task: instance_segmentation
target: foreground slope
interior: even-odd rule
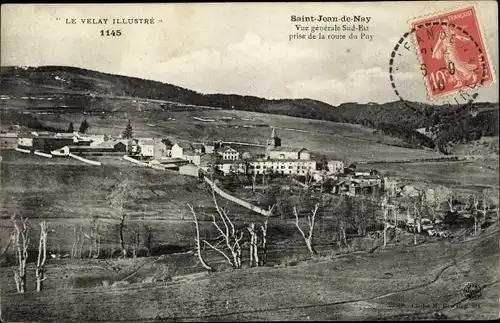
[[[499,229],[496,223],[480,237],[466,242],[450,243],[445,241],[415,246],[393,246],[371,253],[350,254],[334,258],[324,258],[284,268],[257,268],[190,277],[169,283],[134,284],[123,287],[110,287],[49,291],[20,295],[14,294],[4,295],[4,318],[8,320],[73,321],[103,321],[140,322],[166,320],[190,321],[195,320],[219,321],[250,320],[331,320],[399,318],[412,319],[446,318],[451,319],[498,319],[499,294],[498,290],[499,242]],[[466,298],[462,291],[468,283],[477,283],[481,289],[481,296],[474,300]]]

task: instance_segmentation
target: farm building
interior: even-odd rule
[[[166,157],[168,155],[167,150],[167,146],[162,142],[160,138],[155,138],[153,139],[149,138],[140,138],[136,139],[133,139],[129,142],[131,155],[134,155],[143,157],[152,158],[159,161],[162,157]]]
[[[33,137],[33,143],[32,148],[36,151],[40,151],[49,153],[54,150],[62,148],[65,146],[90,146],[90,141],[79,141],[77,137],[70,138],[62,137],[58,138],[54,137]]]
[[[87,155],[98,154],[98,155],[105,154],[118,154],[122,155],[126,151],[127,147],[126,144],[121,141],[115,140],[113,141],[109,140],[101,143],[95,146],[71,145],[67,146],[51,151],[51,154],[57,156],[65,156],[70,153],[78,155],[82,155],[83,154]]]
[[[17,146],[18,148],[31,150],[33,147],[33,136],[31,135],[23,135],[17,138]]]
[[[17,147],[18,139],[18,133],[12,132],[1,132],[0,135],[0,148],[9,149],[13,149]]]

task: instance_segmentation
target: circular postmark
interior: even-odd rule
[[[404,57],[400,50],[405,49],[414,56],[418,56],[421,74],[425,81],[428,96],[433,100],[433,91],[442,92],[446,94],[439,98],[448,97],[447,105],[457,107],[459,111],[464,110],[468,111],[473,108],[473,104],[478,96],[478,89],[486,82],[487,68],[486,61],[483,49],[477,40],[468,32],[463,27],[444,21],[435,21],[415,25],[407,32],[402,35],[392,51],[389,62],[389,77],[392,88],[400,101],[413,110],[423,112],[415,104],[405,98],[396,84],[399,69],[396,65],[396,62],[399,57]],[[468,62],[463,63],[468,70],[469,74],[473,76],[473,81],[469,84],[459,84],[462,86],[447,89],[446,78],[453,80],[458,78],[457,75],[464,72],[457,67],[453,61],[448,59],[443,59],[445,66],[435,67],[430,75],[428,65],[421,55],[430,54],[434,56],[439,43],[446,42],[449,47],[454,45],[455,37],[460,39],[464,39],[472,43],[477,54],[477,58],[473,59],[475,64]],[[429,28],[440,26],[443,28],[439,33],[435,45],[429,48],[422,48],[417,52],[412,52],[409,44],[411,36],[415,35],[419,30],[426,30],[427,34],[435,32]],[[454,46],[451,54],[446,46],[439,54],[448,57],[456,54],[456,49]],[[469,51],[472,49],[463,47],[458,50]],[[416,89],[410,88],[409,91],[413,93]],[[477,72],[481,69],[480,73]],[[418,42],[418,36],[416,36]]]
[[[463,288],[462,292],[463,296],[467,299],[473,300],[477,299],[481,297],[481,287],[476,283],[469,283]]]

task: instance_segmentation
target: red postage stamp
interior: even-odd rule
[[[429,96],[433,99],[482,86],[485,86],[493,82],[493,75],[483,39],[477,18],[475,7],[471,6],[461,9],[426,18],[413,21],[411,26],[415,31],[415,35],[418,53]]]

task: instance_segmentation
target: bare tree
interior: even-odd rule
[[[249,246],[250,252],[249,250],[250,265],[251,267],[255,266],[259,266],[260,263],[258,253],[258,236],[257,234],[258,232],[255,227],[255,223],[253,221],[247,228],[250,234],[250,242]]]
[[[454,208],[453,210],[454,195],[452,187],[451,189],[450,187],[449,192],[446,197],[446,200],[449,207],[449,211],[452,212],[453,212]]]
[[[479,211],[480,198],[477,194],[473,194],[475,195],[472,195],[472,204],[473,210],[472,214],[474,218],[474,236],[478,235],[477,234],[477,215]]]
[[[450,211],[452,211],[452,207],[453,205],[450,206],[450,195],[451,197],[451,203],[453,203],[453,195],[451,189],[449,189],[443,186],[437,186],[434,190],[433,211],[434,215],[438,211],[442,203],[446,201],[449,207]]]
[[[124,258],[127,257],[127,250],[125,245],[124,236],[124,230],[126,215],[121,211],[120,217],[119,232],[120,244],[122,251],[122,255]]]
[[[147,256],[150,256],[151,254],[152,249],[153,245],[153,231],[150,225],[145,225],[144,228],[146,232],[146,238],[144,243],[147,251]]]
[[[124,230],[127,214],[123,212],[123,206],[125,202],[129,192],[129,184],[127,179],[123,180],[111,194],[111,206],[118,210],[118,217],[120,221],[119,226],[119,230],[120,246],[122,251],[122,255],[124,258],[127,257],[127,249],[125,245],[124,236]]]
[[[71,256],[73,258],[80,258],[82,257],[82,253],[83,247],[85,243],[85,235],[82,224],[78,228],[74,226],[74,238],[72,247]]]
[[[311,256],[315,256],[317,253],[314,248],[313,245],[313,240],[314,228],[316,219],[316,215],[319,208],[319,203],[320,202],[316,203],[313,209],[309,215],[308,213],[307,221],[308,227],[308,231],[307,236],[301,228],[299,222],[299,217],[296,205],[293,209],[293,212],[295,216],[296,221],[295,224],[297,228],[301,234],[305,242],[307,248]]]
[[[138,256],[139,249],[140,243],[140,235],[139,231],[133,231],[132,233],[133,237],[132,238],[133,242],[132,253],[132,257],[135,258]]]
[[[73,242],[71,253],[71,258],[76,258],[77,254],[77,246],[79,245],[79,241],[80,235],[79,235],[76,227],[73,228],[74,233],[74,237]]]
[[[269,216],[267,216],[266,219],[260,229],[261,229],[262,237],[261,242],[261,246],[263,253],[262,252],[261,264],[264,265],[266,264],[267,260],[267,236],[268,224]]]
[[[494,198],[492,198],[492,192],[493,194],[495,193],[485,189],[483,189],[481,193],[481,206],[480,211],[482,215],[483,219],[486,218],[488,211],[490,207],[490,204]]]
[[[205,240],[202,241],[216,251],[223,255],[234,268],[241,268],[241,247],[240,243],[243,238],[243,231],[237,230],[232,221],[228,215],[228,210],[221,207],[219,205],[216,198],[214,187],[212,185],[212,194],[214,203],[219,217],[219,221],[222,223],[222,227],[217,222],[215,215],[211,213],[212,223],[220,234],[219,238],[221,239],[215,246]],[[229,250],[230,256],[226,255],[222,250],[216,247],[221,243],[225,243],[225,247]]]
[[[388,213],[388,195],[384,195],[381,202],[381,208],[383,213],[384,221],[383,238],[383,240],[384,248],[387,244],[387,237]]]
[[[18,266],[14,273],[14,277],[16,285],[16,288],[19,293],[24,293],[26,290],[26,284],[27,280],[26,271],[26,264],[28,256],[29,234],[29,229],[27,224],[28,218],[23,218],[19,219],[14,215],[12,219],[14,226],[15,231],[14,240],[14,247],[16,250],[16,255]]]
[[[193,221],[195,225],[196,233],[195,244],[196,242],[196,250],[198,258],[203,267],[208,270],[211,271],[214,269],[208,265],[204,260],[201,253],[201,249],[200,236],[198,220],[195,212],[193,207],[189,204],[188,203],[188,208],[189,208],[193,216]]]
[[[43,287],[43,283],[46,279],[45,274],[45,265],[47,253],[47,247],[46,249],[48,230],[48,225],[46,221],[40,221],[40,231],[39,246],[37,264],[35,272],[36,280],[36,288],[37,292],[41,291]]]
[[[77,227],[79,228],[74,227],[74,240],[72,250],[72,258],[82,258],[83,248],[85,244],[85,239],[90,237],[84,232],[84,227],[85,226],[81,225]]]
[[[257,171],[254,169],[252,176],[252,192],[255,193],[256,187],[257,175]]]
[[[95,259],[99,258],[100,254],[100,237],[98,221],[96,216],[93,216],[91,220],[90,221],[90,231],[88,237],[90,243],[89,250],[89,258],[95,258]]]

